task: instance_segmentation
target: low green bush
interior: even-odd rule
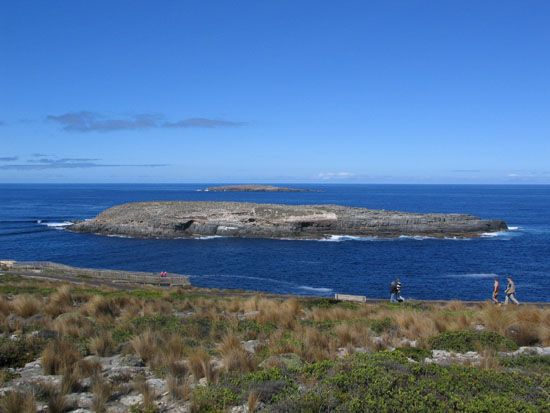
[[[500,357],[499,360],[500,366],[513,369],[518,369],[524,371],[544,373],[550,378],[550,356],[534,355],[520,355],[511,357],[509,356]]]
[[[342,412],[396,412],[400,411],[415,412],[533,412],[546,411],[548,403],[549,382],[541,375],[529,376],[516,372],[482,369],[457,365],[446,367],[430,364],[409,362],[401,351],[367,354],[356,354],[341,360],[316,366],[310,365],[306,366],[303,373],[310,377],[308,386],[301,392],[296,392],[282,398],[268,406],[266,410],[270,412],[317,412],[321,411]],[[311,384],[312,372],[319,372],[316,383]]]
[[[193,391],[192,398],[192,410],[196,412],[207,413],[222,412],[232,406],[239,404],[240,398],[236,392],[226,387],[215,385],[210,385],[203,387],[198,387]]]
[[[393,319],[388,317],[387,317],[380,320],[372,320],[370,323],[370,329],[374,332],[378,334],[389,331],[395,328],[395,323]]]
[[[490,349],[498,351],[512,351],[518,348],[517,344],[511,340],[494,332],[486,331],[451,331],[442,333],[430,339],[429,344],[431,349],[445,350],[463,353],[469,351],[476,351],[480,349]]]
[[[21,338],[14,340],[4,337],[0,337],[0,368],[7,367],[22,367],[27,363],[36,359],[39,355],[46,344],[45,340],[37,338]]]
[[[412,347],[402,347],[404,348],[399,348],[395,350],[397,351],[409,358],[418,362],[424,361],[426,357],[431,357],[432,354],[431,351],[425,349]]]

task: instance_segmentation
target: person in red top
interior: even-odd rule
[[[492,301],[496,304],[500,304],[499,301],[498,297],[499,295],[500,286],[498,277],[495,277],[494,282],[493,292],[492,297]]]

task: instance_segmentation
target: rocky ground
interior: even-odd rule
[[[67,228],[73,231],[94,233],[108,235],[119,235],[148,238],[165,238],[215,236],[316,239],[337,235],[389,237],[409,236],[456,237],[475,237],[487,232],[507,230],[506,224],[499,220],[484,220],[470,215],[456,214],[421,214],[327,205],[312,205],[302,206],[225,202],[140,202],[125,204],[108,209],[93,219],[77,223]]]

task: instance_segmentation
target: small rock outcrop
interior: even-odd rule
[[[508,229],[504,221],[498,220],[484,220],[474,216],[461,214],[430,214],[410,213],[330,205],[308,205],[296,206],[290,205],[229,202],[175,202],[141,202],[124,204],[110,208],[91,220],[80,222],[68,227],[68,230],[106,235],[118,235],[145,238],[169,238],[215,236],[226,236],[256,238],[320,239],[339,235],[369,237],[425,236],[432,237],[475,237],[487,232],[494,232]]]

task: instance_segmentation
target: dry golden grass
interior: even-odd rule
[[[8,301],[5,297],[1,296],[0,297],[0,315],[6,316],[10,314],[12,310],[10,301]]]
[[[437,326],[437,324],[432,317],[426,316],[420,317],[412,311],[401,310],[394,313],[392,318],[398,327],[398,332],[400,336],[413,340],[422,340],[436,335],[441,331],[446,331],[448,326],[448,320],[445,324],[445,327]]]
[[[463,302],[456,300],[452,300],[447,303],[445,303],[442,307],[448,310],[457,312],[466,310],[466,307]]]
[[[504,335],[509,326],[513,324],[514,318],[511,308],[499,306],[490,303],[486,303],[482,308],[478,315],[479,321],[487,329]]]
[[[248,372],[252,371],[257,367],[253,355],[247,352],[243,347],[238,337],[233,334],[225,336],[219,346],[219,352],[222,357],[225,369],[229,372]]]
[[[190,355],[188,361],[189,367],[194,377],[197,381],[204,377],[210,383],[215,383],[217,379],[218,372],[214,369],[212,364],[210,355],[202,348],[198,348]]]
[[[40,313],[43,308],[43,301],[31,295],[25,294],[23,295],[19,295],[13,299],[12,304],[13,311],[18,315],[24,318],[26,318],[34,315]]]
[[[130,341],[130,344],[136,355],[138,355],[143,361],[147,362],[151,360],[157,353],[158,349],[158,341],[155,333],[150,330],[143,331],[143,333],[133,337]]]
[[[37,410],[36,405],[36,401],[33,394],[30,392],[24,392],[10,391],[3,396],[0,400],[0,411],[3,413],[36,413]]]
[[[112,385],[108,382],[104,380],[100,379],[95,379],[92,387],[93,399],[92,404],[92,408],[94,412],[99,413],[103,413],[107,411],[107,403],[111,397],[112,393]]]
[[[100,373],[102,368],[101,364],[98,360],[90,359],[82,359],[77,362],[74,369],[75,376],[80,380],[89,377],[96,376]]]
[[[69,311],[73,304],[73,298],[71,292],[72,290],[70,285],[63,285],[57,289],[57,291],[50,295],[45,310],[46,313],[54,317],[58,315]]]
[[[271,334],[267,343],[268,352],[274,355],[278,354],[291,353],[298,353],[300,349],[297,342],[293,337],[289,338],[289,331],[279,328]]]
[[[256,319],[262,323],[273,323],[282,328],[293,329],[296,324],[296,319],[301,312],[301,307],[299,301],[295,297],[281,302],[275,300],[261,299],[259,300],[257,305],[260,312]]]
[[[311,320],[316,322],[339,321],[351,320],[364,316],[355,310],[338,307],[328,308],[317,308],[317,307],[305,312],[305,319]]]
[[[120,311],[120,307],[117,306],[113,299],[98,295],[94,295],[86,304],[82,310],[82,313],[87,316],[97,317],[100,316],[109,316],[113,317],[119,315]]]
[[[148,411],[154,411],[155,392],[147,382],[144,376],[140,376],[135,377],[134,384],[134,389],[140,393],[143,397],[143,410]]]
[[[334,331],[337,341],[338,347],[357,346],[364,346],[368,343],[370,335],[369,330],[367,327],[358,323],[342,323],[334,326]]]
[[[249,413],[253,413],[258,409],[260,402],[260,396],[258,392],[253,391],[248,394],[247,403],[247,408]]]
[[[52,326],[53,330],[57,331],[61,336],[81,337],[79,338],[95,336],[96,327],[94,323],[89,319],[77,313],[65,313],[62,317],[58,317],[53,323]]]
[[[315,328],[307,327],[302,334],[302,345],[300,350],[300,354],[305,360],[310,362],[330,359],[334,357],[335,350],[335,346],[328,335],[321,332]]]
[[[186,401],[190,399],[192,391],[185,377],[179,377],[169,374],[167,377],[167,390],[173,400],[180,401]]]
[[[70,370],[66,368],[62,373],[62,380],[60,390],[61,394],[65,395],[71,393],[80,391],[81,387],[79,383],[79,378],[77,373],[74,368]]]
[[[104,331],[99,335],[91,338],[89,342],[88,347],[91,353],[98,356],[104,357],[112,355],[115,349],[115,345],[110,332]]]
[[[68,402],[66,396],[59,391],[54,391],[50,393],[47,402],[47,408],[48,413],[64,413],[72,409],[73,405],[72,407]]]
[[[49,342],[42,352],[41,361],[43,370],[45,374],[63,374],[65,371],[72,370],[76,364],[78,362],[82,359],[82,355],[72,343],[62,339],[56,339],[56,340]]]
[[[482,369],[491,370],[500,369],[500,365],[499,360],[495,351],[491,350],[483,349],[485,350],[480,350],[480,363],[478,367]]]

